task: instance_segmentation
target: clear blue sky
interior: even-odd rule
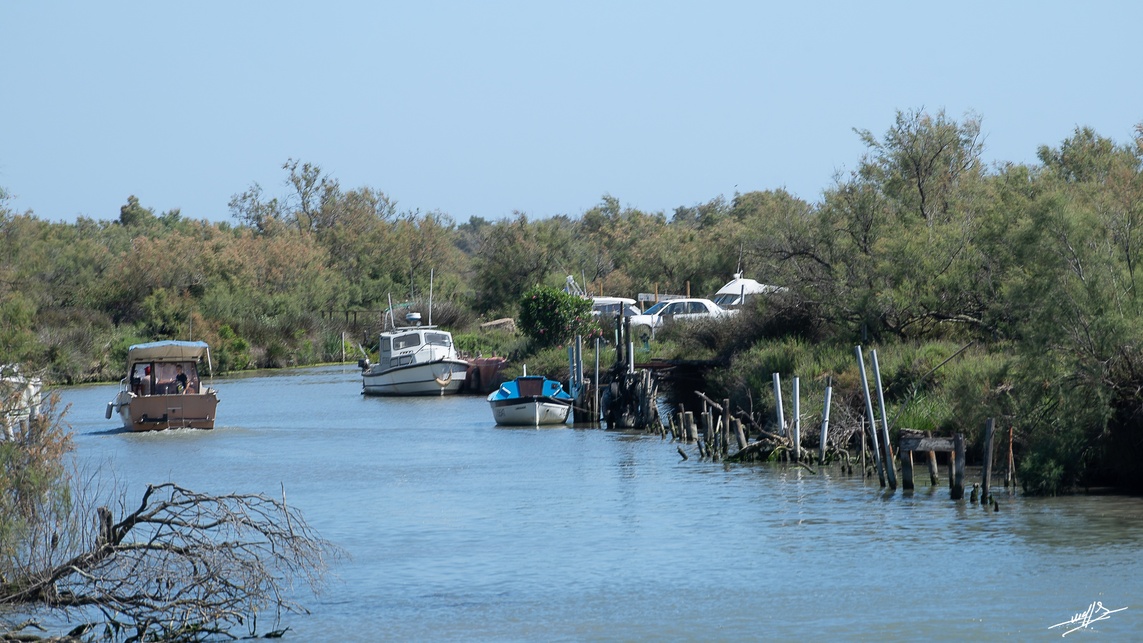
[[[886,132],[897,110],[924,109],[959,119],[970,109],[983,118],[987,161],[1035,162],[1038,145],[1057,145],[1081,125],[1124,144],[1143,117],[1142,2],[754,2],[492,1],[158,2],[10,2],[0,2],[0,185],[13,195],[9,207],[49,220],[114,219],[130,194],[158,212],[180,207],[183,217],[229,221],[228,200],[258,181],[268,196],[285,196],[283,164],[289,157],[319,165],[346,189],[367,186],[388,193],[400,210],[441,211],[463,224],[472,215],[496,220],[518,210],[534,218],[581,214],[610,193],[625,206],[663,213],[740,192],[781,188],[815,202],[838,171],[851,171],[865,151],[852,128]]]

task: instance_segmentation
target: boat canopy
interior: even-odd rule
[[[209,346],[203,341],[187,341],[169,340],[132,345],[128,349],[128,365],[140,362],[163,362],[196,361],[201,359],[205,356],[209,363]]]
[[[753,279],[745,278],[739,273],[734,275],[734,279],[719,289],[712,299],[721,306],[736,305],[741,305],[744,298],[753,295],[784,291],[785,287],[763,284]]]

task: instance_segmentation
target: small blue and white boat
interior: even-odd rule
[[[562,386],[559,382],[542,376],[529,376],[525,375],[504,383],[487,398],[491,406],[495,421],[501,425],[532,426],[562,424],[566,422],[572,407],[573,398]]]

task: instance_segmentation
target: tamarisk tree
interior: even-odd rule
[[[0,561],[0,640],[35,623],[4,624],[3,616],[53,613],[76,625],[70,636],[92,635],[111,640],[201,640],[228,634],[242,625],[255,633],[259,615],[269,612],[275,625],[283,612],[306,612],[293,598],[295,582],[319,591],[329,559],[340,556],[340,550],[320,537],[296,508],[279,499],[260,494],[210,495],[193,491],[172,483],[148,485],[137,505],[128,506],[125,496],[117,502],[118,515],[105,505],[95,506],[93,490],[101,485],[94,477],[82,485],[68,485],[69,475],[61,475],[53,492],[24,493],[11,504],[24,511],[24,520],[3,525],[20,531],[20,546],[6,548]],[[46,419],[8,447],[35,451],[39,444],[59,439],[58,424]],[[73,487],[72,498],[65,490]]]

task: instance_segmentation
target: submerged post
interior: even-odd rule
[[[861,378],[869,430],[871,438],[873,456],[876,470],[882,487],[886,486],[885,474],[881,464],[880,449],[877,436],[876,421],[873,410],[872,404],[861,347],[861,345],[855,346],[855,351],[859,365],[860,374]]]

